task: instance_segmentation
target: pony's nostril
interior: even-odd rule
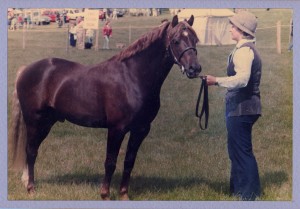
[[[198,68],[196,68],[192,66],[190,66],[189,70],[188,68],[189,73],[193,73],[198,70],[196,69]]]
[[[202,70],[201,65],[197,64],[193,65],[191,65],[189,69],[190,72],[194,72],[193,71],[197,73],[200,73]]]

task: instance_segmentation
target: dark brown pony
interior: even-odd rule
[[[62,122],[66,120],[81,126],[108,129],[107,150],[105,164],[105,175],[101,185],[100,193],[103,199],[109,199],[111,179],[115,169],[120,146],[126,133],[130,132],[124,165],[124,169],[119,192],[121,199],[128,199],[128,188],[130,177],[140,145],[149,132],[151,123],[156,116],[160,107],[160,92],[163,83],[174,63],[178,64],[184,73],[190,78],[198,77],[201,70],[197,57],[196,43],[199,41],[192,26],[194,19],[193,15],[188,21],[179,22],[176,15],[172,21],[163,24],[144,35],[123,51],[104,62],[91,66],[87,66],[74,62],[57,58],[43,59],[20,69],[16,81],[16,86],[14,94],[12,145],[14,156],[14,164],[16,168],[23,169],[22,179],[29,193],[34,192],[34,166],[38,153],[38,148],[49,132],[52,126],[58,121]]]

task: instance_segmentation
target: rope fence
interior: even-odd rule
[[[63,38],[65,43],[63,46],[67,46],[65,47],[61,47],[62,45],[62,44],[58,44],[61,46],[58,48],[65,48],[68,52],[69,46],[69,25],[66,26],[68,27],[56,28],[48,28],[44,27],[42,28],[38,28],[41,26],[36,26],[32,29],[28,29],[25,27],[18,31],[22,31],[23,35],[22,36],[22,48],[25,49],[26,47],[26,42],[28,39],[28,35],[26,34],[35,33],[66,33],[65,37],[63,34]],[[112,42],[117,45],[116,46],[118,49],[118,44],[128,45],[132,43],[132,41],[139,37],[142,33],[139,34],[137,31],[139,29],[151,29],[156,27],[158,26],[134,26],[128,25],[130,26],[113,27],[114,32],[115,31],[122,30],[128,31],[128,38],[128,43],[122,43],[123,42],[127,42],[127,41],[121,40],[122,41],[114,40]],[[277,21],[276,25],[272,26],[265,27],[261,27],[257,28],[257,31],[275,29],[276,31],[276,47],[277,53],[281,54],[282,50],[282,28],[290,27],[290,35],[292,30],[291,25],[283,25],[282,26],[281,21]],[[96,40],[97,45],[94,46],[95,50],[97,50],[100,48]],[[291,37],[289,35],[289,42],[291,41]],[[97,35],[97,39],[99,43],[99,38]],[[101,32],[100,28],[97,32]],[[209,28],[205,29],[209,31]],[[94,38],[95,40],[95,35]]]

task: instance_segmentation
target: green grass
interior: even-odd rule
[[[225,89],[218,87],[209,87],[210,110],[209,130],[201,131],[198,126],[198,121],[194,114],[197,96],[200,85],[200,80],[190,80],[181,74],[177,66],[174,66],[164,84],[161,93],[161,110],[152,125],[151,132],[142,145],[139,151],[130,186],[130,198],[134,200],[236,200],[229,196],[229,183],[230,163],[227,152],[226,131],[224,117],[224,99]],[[293,70],[292,65],[293,53],[287,53],[289,28],[283,27],[282,36],[282,54],[276,54],[276,32],[272,29],[257,29],[257,45],[263,61],[263,70],[261,88],[261,92],[263,107],[263,116],[259,119],[254,128],[253,135],[254,151],[258,162],[263,192],[261,200],[292,200],[292,119],[293,105],[292,82]],[[20,175],[8,170],[8,200],[100,200],[99,185],[104,174],[104,167],[106,140],[106,130],[83,128],[66,122],[55,124],[51,132],[40,148],[36,166],[36,179],[37,191],[34,196],[28,196],[20,180]],[[8,115],[10,115],[10,97],[12,93],[16,71],[21,66],[46,57],[60,57],[86,64],[95,64],[107,59],[120,50],[114,49],[108,51],[80,50],[70,48],[66,52],[66,29],[56,29],[56,24],[33,29],[31,33],[26,33],[26,49],[22,50],[22,32],[8,32],[8,92],[9,98]],[[128,27],[132,26],[132,42],[150,28],[133,28],[147,26],[151,27],[160,24],[161,19],[165,18],[172,19],[168,14],[162,16],[149,18],[123,17],[112,23],[113,29],[112,47],[118,42],[129,43]],[[198,55],[205,74],[224,76],[226,67],[226,59],[233,46],[198,46]],[[290,10],[266,10],[251,10],[259,17],[259,27],[275,26],[277,21],[281,20],[283,25],[288,25],[291,15]],[[111,188],[112,199],[118,199],[118,190],[123,166],[124,152],[126,148],[127,136],[122,146]],[[100,45],[102,47],[102,37],[99,37]],[[37,33],[38,28],[45,32]]]

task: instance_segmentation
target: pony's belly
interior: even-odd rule
[[[70,116],[68,117],[67,115],[66,120],[74,124],[85,127],[100,128],[105,128],[107,127],[106,123],[107,124],[105,119],[94,118],[89,116],[84,116],[78,117]]]

